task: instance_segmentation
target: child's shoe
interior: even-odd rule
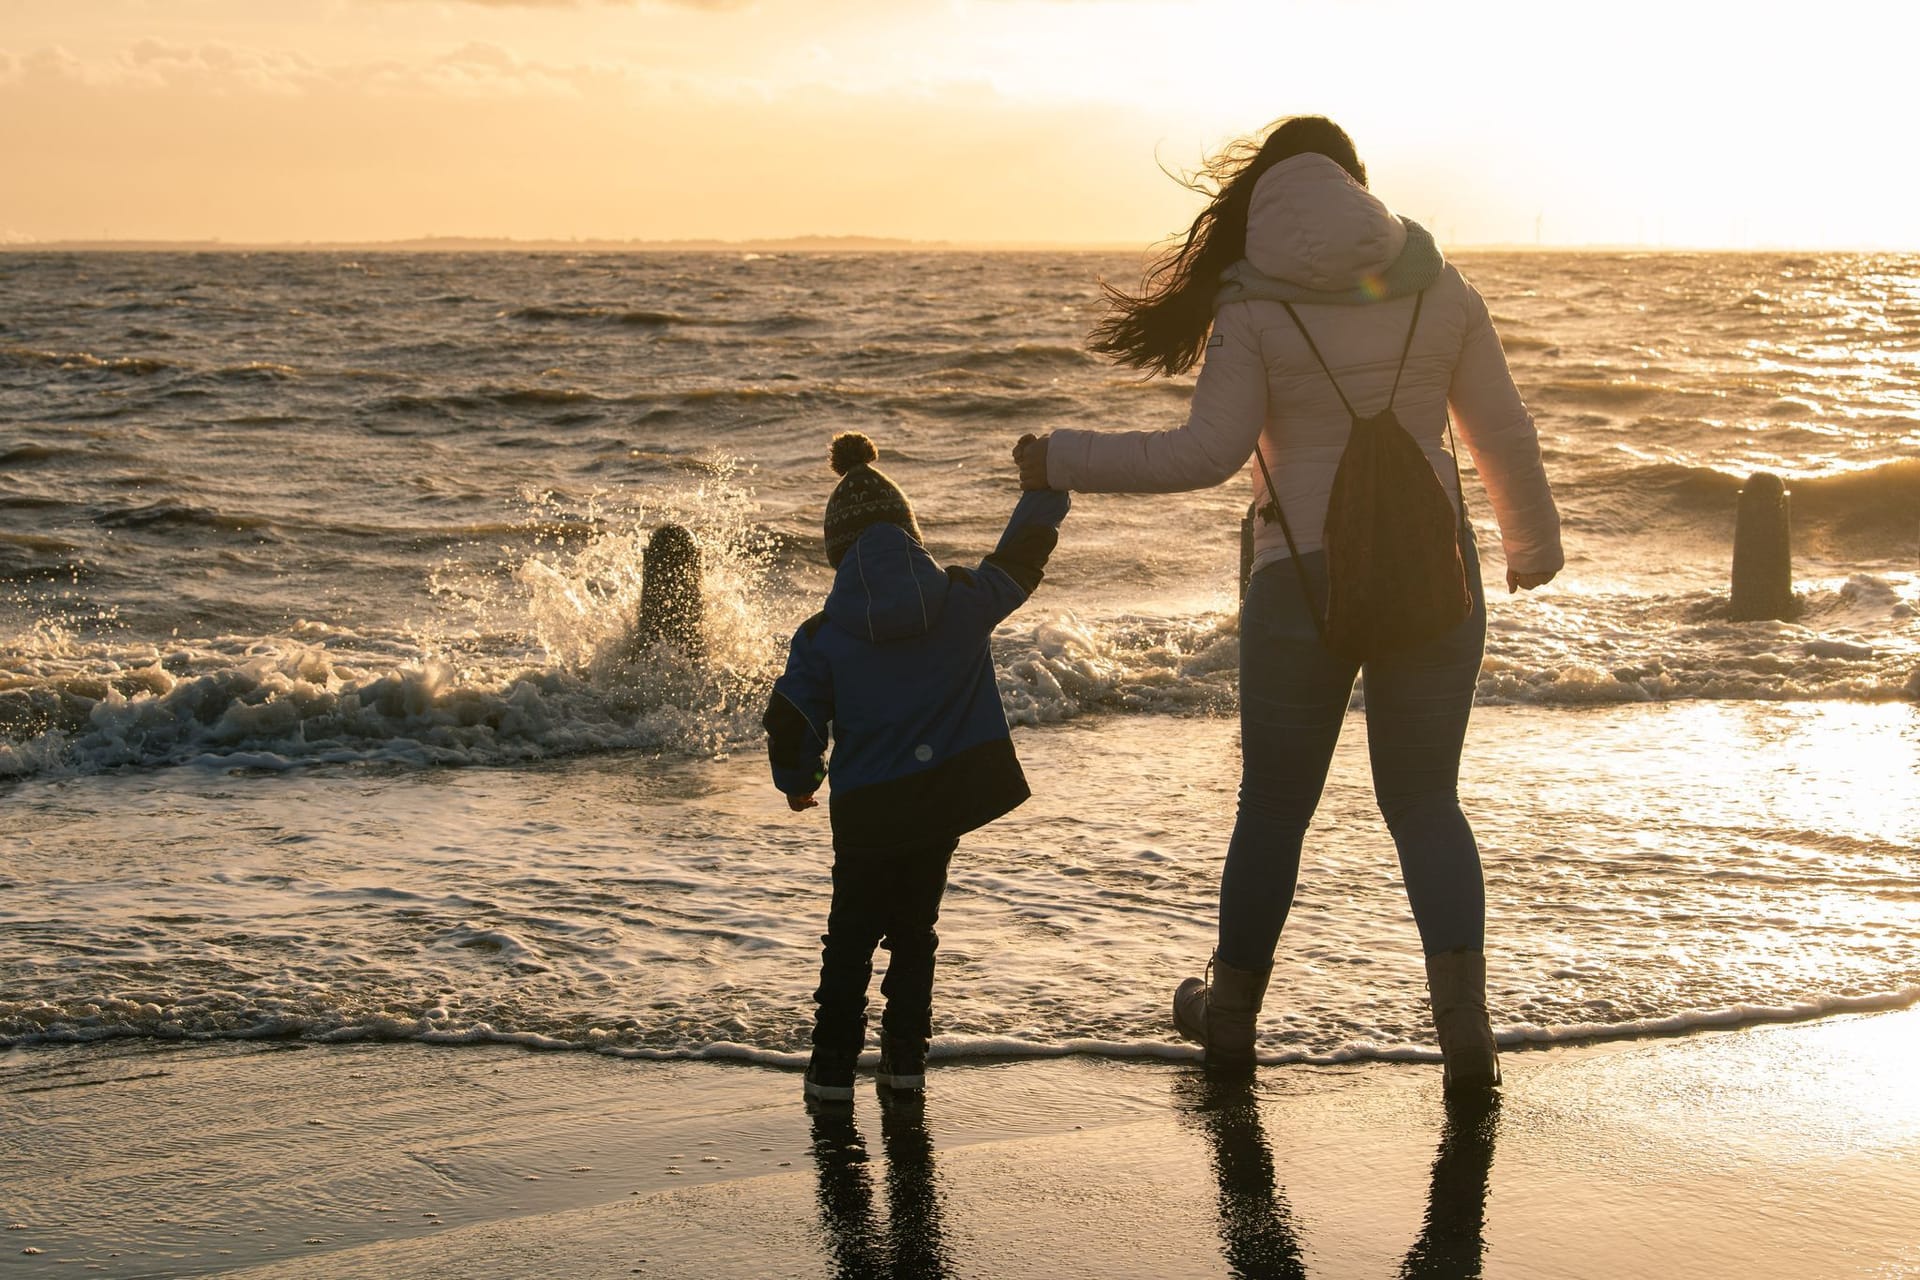
[[[899,1091],[919,1091],[924,1089],[929,1042],[924,1038],[897,1038],[883,1035],[880,1060],[876,1075],[877,1084]]]
[[[803,1094],[809,1099],[832,1102],[852,1102],[854,1095],[854,1083],[857,1054],[815,1047],[805,1073]]]

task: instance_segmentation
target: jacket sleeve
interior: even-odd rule
[[[1044,577],[1044,567],[1057,543],[1058,529],[1071,505],[1070,495],[1063,490],[1049,489],[1023,492],[995,549],[985,557],[976,570],[948,569],[951,586],[948,609],[960,608],[986,634],[1026,601]]]
[[[786,670],[775,682],[763,720],[774,784],[786,795],[802,796],[814,793],[826,775],[826,761],[833,707],[831,668],[812,642],[818,623],[812,620],[797,631],[791,642]]]
[[[1162,431],[1102,432],[1070,429],[1053,431],[1049,439],[1047,459],[1048,484],[1056,488],[1090,492],[1179,492],[1215,486],[1235,476],[1250,458],[1264,426],[1267,412],[1268,373],[1249,305],[1243,302],[1222,307],[1216,318],[1185,425]]]
[[[1463,349],[1449,385],[1448,399],[1461,436],[1473,458],[1498,523],[1508,568],[1524,573],[1558,572],[1564,565],[1559,516],[1543,464],[1536,426],[1514,383],[1485,302],[1469,282],[1466,288],[1468,315]]]

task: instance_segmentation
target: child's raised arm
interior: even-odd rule
[[[954,586],[949,608],[957,604],[974,612],[987,632],[1021,606],[1042,581],[1046,564],[1057,543],[1058,528],[1071,506],[1067,491],[1044,489],[1023,492],[996,547],[973,572],[951,567],[947,572]]]

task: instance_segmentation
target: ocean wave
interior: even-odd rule
[[[86,457],[86,451],[47,445],[29,444],[14,447],[0,452],[0,467],[12,469],[23,468],[38,463],[73,457]]]
[[[806,1051],[731,1039],[719,1026],[710,1040],[694,1035],[669,1044],[636,1043],[630,1019],[607,1019],[612,1025],[580,1025],[578,1020],[524,1027],[528,1012],[502,1008],[486,1019],[462,1020],[440,1005],[420,1011],[360,1008],[324,994],[272,997],[225,990],[186,994],[139,989],[66,1001],[0,999],[0,1049],[136,1038],[181,1041],[295,1039],[318,1043],[407,1042],[447,1046],[507,1044],[548,1051],[585,1051],[628,1060],[741,1062],[786,1069],[805,1067]],[[1905,1009],[1920,1005],[1920,987],[1908,986],[1876,992],[1821,995],[1785,1004],[1737,1003],[1615,1022],[1495,1024],[1494,1039],[1505,1050],[1687,1035],[1700,1032]],[[1086,1056],[1117,1060],[1199,1061],[1201,1048],[1171,1039],[1073,1037],[1052,1041],[1013,1035],[938,1035],[928,1056],[935,1061]],[[1439,1062],[1439,1049],[1421,1041],[1391,1042],[1349,1040],[1326,1049],[1260,1047],[1255,1056],[1261,1066],[1335,1066],[1364,1062]],[[448,943],[497,947],[514,964],[526,963],[511,943],[490,939],[488,931],[467,929]],[[869,1068],[878,1060],[878,1050],[869,1049],[860,1061]]]
[[[558,387],[509,387],[488,390],[483,394],[494,403],[506,406],[535,408],[555,406],[570,406],[599,403],[605,398],[594,393],[574,388]]]
[[[1795,549],[1819,555],[1862,558],[1905,557],[1920,549],[1920,459],[1903,458],[1843,472],[1806,476],[1786,476]],[[1709,466],[1664,462],[1577,472],[1556,478],[1555,489],[1576,519],[1600,519],[1609,531],[1628,532],[1658,527],[1665,521],[1713,527],[1730,541],[1740,493],[1748,477]]]
[[[485,396],[461,393],[429,394],[396,393],[377,397],[360,405],[360,412],[381,415],[421,415],[441,419],[452,419],[461,411],[476,411],[488,409],[492,402]]]
[[[692,318],[675,312],[625,308],[588,304],[548,304],[525,306],[501,312],[500,318],[533,322],[562,322],[604,324],[637,327],[662,327],[699,323]]]
[[[0,530],[0,547],[10,547],[36,553],[49,553],[59,555],[69,555],[80,550],[80,546],[63,538],[49,535]]]
[[[696,670],[636,667],[620,656],[636,593],[617,566],[562,572],[534,559],[516,575],[527,589],[547,595],[550,629],[537,644],[513,630],[457,645],[458,656],[436,657],[405,636],[370,650],[365,637],[312,624],[304,632],[172,649],[57,646],[23,639],[11,672],[0,669],[0,777],[183,765],[285,769],[302,765],[378,762],[424,767],[511,764],[568,755],[638,749],[692,753],[758,747],[759,713],[776,670],[783,629],[763,611],[735,621],[734,653],[719,684]],[[1595,620],[1564,622],[1548,633],[1514,620],[1494,624],[1476,695],[1479,703],[1570,708],[1683,700],[1920,702],[1920,650],[1902,633],[1912,610],[1886,580],[1860,575],[1834,589],[1808,592],[1801,623],[1735,623],[1724,620],[1724,602],[1708,595],[1599,602]],[[1229,716],[1237,709],[1238,617],[1209,613],[1183,617],[1124,615],[1091,621],[1067,614],[1007,624],[993,642],[997,686],[1010,725],[1039,726],[1113,715]],[[543,527],[548,544],[590,548],[614,535],[593,520],[553,520]],[[523,524],[464,526],[452,540],[481,542],[528,532]],[[756,555],[776,554],[764,534],[757,534]],[[1366,705],[1363,679],[1352,705]]]
[[[246,383],[287,381],[301,376],[299,370],[289,365],[261,360],[256,360],[210,370],[206,376],[216,381]]]
[[[531,669],[495,679],[466,679],[442,661],[373,672],[348,664],[320,647],[284,640],[269,651],[229,661],[195,655],[104,675],[9,681],[0,697],[0,777],[160,766],[283,769],[312,764],[381,763],[434,766],[518,763],[564,755],[629,749],[676,750],[696,755],[747,737],[761,709],[703,683],[696,672],[674,677],[642,672],[630,686],[603,684],[566,669]]]
[[[256,537],[273,537],[278,531],[272,519],[263,516],[223,511],[175,500],[163,500],[131,507],[107,507],[96,504],[88,509],[93,522],[101,527],[117,529],[158,529],[180,527],[252,534]]]
[[[104,357],[83,351],[66,352],[18,347],[0,348],[0,367],[10,364],[19,367],[51,367],[66,371],[101,372],[134,376],[147,376],[178,368],[173,362],[153,357],[134,356]]]
[[[1078,414],[1084,407],[1079,397],[1064,393],[1012,392],[997,394],[943,387],[919,391],[909,395],[883,395],[878,405],[886,411],[952,420],[983,419],[1002,421],[1043,418],[1056,420]]]
[[[1636,405],[1661,396],[1687,394],[1683,389],[1636,379],[1560,378],[1537,384],[1532,390],[1541,400],[1565,400],[1606,405]]]
[[[1068,369],[1103,366],[1105,362],[1083,347],[1056,343],[1019,342],[1006,347],[981,347],[938,356],[946,368],[970,371],[1003,372]],[[918,353],[924,358],[927,353]]]

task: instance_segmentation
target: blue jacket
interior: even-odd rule
[[[922,546],[896,524],[869,525],[842,558],[823,610],[803,623],[792,639],[786,670],[775,684],[764,719],[775,786],[790,796],[810,795],[830,776],[830,813],[836,849],[881,850],[962,834],[1003,816],[1030,795],[1012,746],[990,654],[990,634],[1037,588],[1071,500],[1065,491],[1041,490],[1023,494],[995,550],[976,569],[940,568]]]

